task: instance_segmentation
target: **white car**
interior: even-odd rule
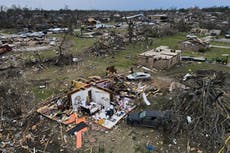
[[[230,38],[230,33],[226,33],[228,34],[225,34],[225,38]]]
[[[190,35],[186,35],[187,39],[193,39],[198,37],[196,35],[188,34]]]
[[[135,72],[131,74],[129,74],[126,78],[129,80],[147,80],[151,79],[151,75],[147,73],[141,72]]]

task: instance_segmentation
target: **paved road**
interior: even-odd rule
[[[230,39],[222,38],[218,39],[215,39],[213,40],[217,42],[230,43]]]
[[[214,45],[210,45],[210,47],[218,48],[229,49],[230,49],[230,46],[224,46]]]
[[[51,46],[39,46],[35,47],[23,47],[15,49],[13,49],[13,51],[20,52],[36,51],[46,51],[52,48]]]

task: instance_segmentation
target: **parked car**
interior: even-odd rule
[[[192,39],[197,38],[197,36],[192,34],[189,34],[187,35],[186,36],[187,39]]]
[[[151,75],[147,73],[141,72],[135,72],[131,74],[129,74],[126,78],[129,80],[147,80],[151,79]]]
[[[134,126],[143,126],[148,127],[157,128],[161,126],[165,123],[169,123],[171,119],[172,115],[173,114],[169,111],[164,111],[162,112],[154,110],[152,110],[150,111],[132,112],[128,114],[127,119],[127,124]]]
[[[226,33],[225,36],[225,38],[230,38],[230,33]]]

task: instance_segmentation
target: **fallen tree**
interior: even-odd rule
[[[200,71],[195,74],[196,75],[185,83],[189,88],[187,90],[179,91],[175,91],[175,95],[171,102],[166,104],[165,109],[171,109],[177,117],[177,125],[174,124],[170,131],[168,131],[170,139],[175,139],[176,135],[180,131],[187,135],[189,142],[193,145],[199,146],[204,149],[208,152],[217,152],[221,147],[225,149],[224,151],[228,152],[227,144],[225,144],[225,138],[229,135],[230,123],[230,117],[229,88],[225,80],[227,78],[222,72],[206,71]],[[228,82],[229,85],[229,79]]]

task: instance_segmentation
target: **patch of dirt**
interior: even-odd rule
[[[156,76],[158,77],[154,77],[153,80],[153,86],[158,89],[169,89],[170,84],[173,82],[173,79],[168,77],[160,76]]]

